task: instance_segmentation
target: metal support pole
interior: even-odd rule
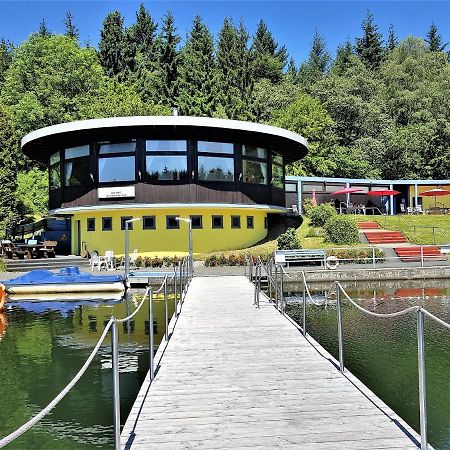
[[[306,304],[307,306],[306,297],[306,285],[304,281],[303,286],[303,327],[302,331],[304,336],[306,336]]]
[[[421,450],[428,449],[427,442],[427,413],[426,390],[426,381],[425,358],[424,322],[425,316],[420,306],[417,312],[417,328],[418,350],[418,361],[419,383],[419,396],[420,418]]]
[[[423,246],[421,246],[421,267],[424,267],[424,257],[423,250]]]
[[[169,337],[168,322],[169,324],[168,311],[168,301],[167,282],[167,276],[164,281],[164,289],[163,287],[164,293],[164,297],[165,317],[165,340],[168,341]]]
[[[280,286],[281,304],[281,311],[284,316],[285,314],[285,305],[284,286],[284,277],[283,270],[280,271],[281,278],[280,276]]]
[[[342,307],[340,295],[340,288],[339,284],[336,284],[336,292],[337,306],[338,328],[339,351],[339,359],[340,371],[344,373],[344,343],[343,338],[342,315]]]
[[[124,262],[125,280],[128,280],[129,276],[129,222],[125,220],[125,258]]]
[[[153,315],[153,288],[150,288],[149,293],[149,369],[150,381],[154,380],[154,350]]]
[[[376,266],[376,260],[375,251],[375,247],[372,247],[372,254],[373,268],[377,267]]]
[[[432,228],[433,232],[433,245],[437,244],[436,243],[435,236],[435,227]]]
[[[120,442],[120,390],[119,367],[118,346],[119,348],[118,333],[118,325],[116,321],[112,322],[111,333],[112,366],[113,386],[113,414],[114,436],[114,450],[120,450],[121,447]]]
[[[189,273],[189,277],[192,278],[193,274],[193,245],[192,226],[192,222],[193,221],[189,220],[189,266],[190,270]]]
[[[268,283],[269,297],[269,301],[272,302],[272,280],[271,273],[269,270],[267,276]]]

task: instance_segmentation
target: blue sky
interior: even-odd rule
[[[436,24],[445,41],[450,40],[450,31],[448,27],[450,12],[450,3],[444,2],[416,1],[355,1],[351,2],[335,1],[216,1],[143,1],[155,19],[159,21],[169,8],[173,11],[179,33],[184,37],[189,28],[195,14],[200,14],[213,33],[217,35],[224,17],[230,17],[237,22],[243,18],[249,32],[253,33],[260,18],[266,22],[280,44],[286,45],[290,54],[298,64],[307,56],[312,36],[316,27],[325,38],[329,49],[333,54],[338,44],[344,42],[348,36],[352,40],[361,33],[360,26],[368,8],[372,12],[381,32],[386,36],[389,24],[393,22],[398,37],[403,38],[410,34],[418,36],[424,36],[433,20]],[[0,36],[18,44],[39,27],[39,23],[43,18],[52,32],[63,32],[64,28],[63,21],[66,11],[70,10],[80,31],[80,42],[88,40],[92,45],[97,46],[102,21],[107,13],[115,9],[119,10],[125,18],[125,24],[129,25],[134,21],[139,2],[129,0],[123,1],[4,1],[0,0]]]

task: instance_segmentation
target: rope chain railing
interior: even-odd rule
[[[0,440],[0,448],[4,447],[18,438],[35,425],[53,410],[78,382],[89,367],[104,341],[109,331],[111,330],[111,341],[113,388],[113,415],[114,437],[114,450],[121,449],[120,438],[120,400],[119,377],[119,341],[118,324],[131,320],[141,309],[147,298],[149,299],[149,371],[150,383],[155,377],[154,360],[153,312],[153,303],[154,295],[164,292],[165,312],[165,340],[169,341],[168,292],[167,288],[169,277],[166,273],[159,289],[154,291],[152,286],[148,286],[142,300],[133,312],[125,318],[118,319],[111,317],[91,353],[83,365],[71,380],[49,404],[27,422],[11,433]],[[187,291],[193,275],[190,265],[189,258],[185,258],[180,261],[178,269],[174,268],[174,273],[170,279],[174,281],[174,316],[176,321],[181,311]]]
[[[344,342],[342,308],[343,304],[343,298],[360,311],[368,316],[386,319],[406,315],[413,312],[417,313],[418,372],[419,380],[420,439],[421,443],[421,449],[428,449],[426,384],[425,349],[425,317],[428,317],[450,331],[450,324],[431,313],[422,306],[413,306],[394,313],[379,313],[366,309],[353,300],[348,294],[340,282],[334,281],[325,297],[326,302],[334,292],[336,298],[337,312],[337,322],[339,365],[339,369],[343,374],[345,370],[344,357]],[[275,303],[275,307],[281,314],[285,315],[285,299],[283,291],[283,276],[291,278],[280,264],[275,264],[270,259],[266,266],[259,258],[252,259],[246,265],[245,273],[255,285],[255,299],[254,303],[258,309],[261,290],[261,272],[263,267],[267,275],[267,298]],[[306,322],[307,308],[307,301],[317,306],[324,305],[315,301],[311,294],[304,271],[301,271],[301,281],[303,289],[302,325],[298,324],[303,336],[307,336]]]

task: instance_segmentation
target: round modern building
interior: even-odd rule
[[[262,240],[266,236],[270,215],[286,213],[284,187],[285,165],[301,159],[307,152],[307,142],[301,135],[276,127],[240,121],[182,116],[138,116],[88,120],[59,124],[34,131],[22,138],[22,150],[26,156],[49,164],[49,207],[51,215],[71,218],[71,252],[77,254],[85,250],[102,253],[111,249],[117,254],[123,253],[125,221],[131,218],[141,219],[130,224],[130,248],[142,253],[180,255],[187,252],[187,223],[176,221],[177,217],[190,218],[193,230],[194,253],[243,248]]]

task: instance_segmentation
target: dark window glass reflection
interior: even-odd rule
[[[198,156],[198,176],[199,180],[210,181],[234,181],[234,158],[228,158],[214,157]]]
[[[128,142],[126,143],[106,143],[100,144],[100,149],[99,154],[101,155],[105,154],[126,153],[134,153],[136,148],[136,142]]]
[[[187,141],[169,140],[147,140],[146,143],[146,152],[157,152],[164,151],[179,152],[183,152],[187,151]]]
[[[148,178],[153,181],[161,180],[176,181],[188,180],[187,163],[187,156],[173,156],[165,155],[163,156],[146,156],[146,170]]]
[[[233,149],[233,144],[231,143],[209,142],[205,141],[199,141],[198,144],[198,152],[220,153],[233,154],[234,150]]]
[[[135,156],[123,156],[125,157],[104,158],[100,158],[98,163],[99,171],[99,182],[135,181]]]
[[[265,185],[268,184],[267,163],[258,162],[258,161],[247,160],[243,160],[243,181],[247,183],[256,184],[261,184]]]
[[[91,182],[90,173],[90,165],[89,158],[78,158],[64,163],[64,180],[65,186],[77,186],[89,184]]]

